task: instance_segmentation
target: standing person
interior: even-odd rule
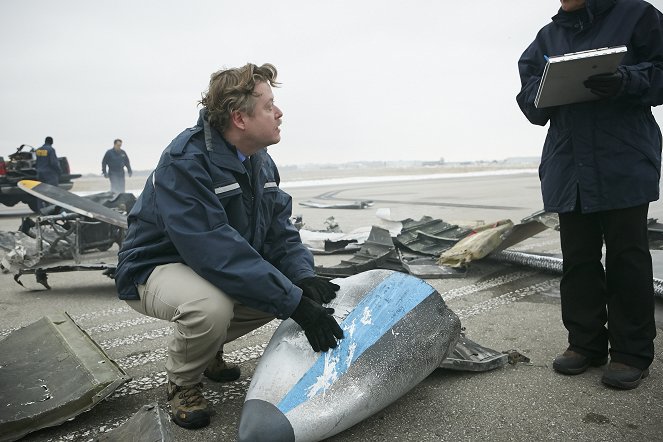
[[[314,275],[312,255],[302,243],[298,232],[291,223],[291,197],[279,188],[280,179],[276,166],[264,148],[280,141],[281,110],[275,105],[271,86],[275,86],[277,72],[274,66],[248,64],[243,67],[218,71],[211,76],[209,87],[201,102],[203,106],[197,124],[178,135],[165,150],[128,217],[128,230],[120,251],[115,280],[120,297],[138,312],[176,323],[175,332],[169,344],[166,366],[168,377],[168,397],[174,422],[187,429],[209,425],[211,410],[202,393],[202,375],[213,381],[232,381],[240,376],[239,368],[223,360],[223,345],[278,317],[284,319],[290,317],[302,327],[314,351],[325,351],[336,346],[343,333],[329,310],[321,305],[334,299],[338,286]]]
[[[550,126],[544,146],[539,171],[545,210],[559,213],[561,246],[563,255],[563,274],[560,286],[563,323],[568,331],[568,349],[554,360],[553,368],[560,373],[570,375],[582,373],[590,366],[605,365],[609,353],[610,363],[603,372],[602,383],[621,389],[635,389],[648,374],[654,355],[655,322],[652,265],[648,244],[647,217],[649,202],[658,200],[661,163],[661,133],[650,108],[663,103],[663,15],[655,8],[643,0],[561,0],[561,7],[550,23],[541,29],[533,43],[525,50],[518,64],[522,86],[516,101],[531,123],[543,126],[550,120]],[[534,102],[545,64],[544,57],[626,44],[628,51],[616,72],[591,76],[584,83],[599,99],[595,101],[537,109]],[[606,247],[606,266],[601,265],[603,243]]]
[[[121,149],[122,143],[122,139],[114,139],[113,148],[109,149],[105,154],[102,161],[102,170],[103,176],[110,179],[111,191],[115,193],[125,193],[125,178],[124,169],[125,167],[130,178],[132,175],[132,171],[129,159],[125,151]]]
[[[53,141],[53,137],[47,136],[43,145],[35,151],[36,159],[36,172],[38,181],[56,186],[59,184],[59,176],[61,172],[59,161],[54,148],[52,147]]]

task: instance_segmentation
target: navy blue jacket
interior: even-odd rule
[[[124,167],[126,166],[128,172],[131,176],[132,171],[128,157],[125,151],[121,149],[118,153],[114,148],[110,148],[105,154],[102,161],[102,172],[104,176],[107,175],[107,171],[112,174],[119,174],[124,175]]]
[[[35,151],[36,159],[36,163],[35,165],[37,174],[37,178],[39,181],[54,185],[58,185],[59,181],[59,177],[61,170],[58,158],[54,149],[51,144],[45,144]]]
[[[650,108],[663,103],[663,15],[655,8],[643,0],[586,0],[586,9],[572,13],[561,11],[552,18],[552,22],[541,29],[532,44],[525,50],[518,64],[522,87],[517,99],[519,106],[531,123],[544,126],[550,120],[550,125],[543,149],[539,171],[545,210],[560,213],[574,211],[578,194],[583,213],[631,207],[657,200],[659,196],[659,182],[661,166],[661,133]],[[626,44],[628,51],[619,68],[625,80],[617,96],[596,101],[538,109],[533,105],[545,64],[544,55],[549,56]]]
[[[300,302],[302,291],[292,283],[314,275],[312,254],[302,245],[298,230],[290,223],[292,198],[279,188],[280,177],[272,159],[264,150],[251,156],[253,175],[251,181],[233,146],[228,146],[218,132],[202,119],[207,110],[203,109],[197,125],[179,134],[164,151],[156,169],[147,180],[144,190],[130,213],[128,231],[120,251],[115,279],[120,299],[139,299],[135,284],[144,284],[155,266],[170,263],[184,263],[205,279],[241,303],[281,318],[289,317]]]

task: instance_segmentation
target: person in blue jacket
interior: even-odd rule
[[[277,85],[275,66],[248,64],[242,67],[218,71],[211,76],[209,90],[204,94],[197,124],[179,134],[165,150],[128,217],[128,230],[120,251],[115,281],[120,298],[141,313],[175,323],[175,331],[169,345],[166,367],[168,376],[168,397],[174,422],[188,429],[209,425],[211,410],[202,394],[201,375],[215,381],[232,381],[240,376],[239,368],[223,361],[223,345],[277,317],[283,319],[290,317],[302,327],[314,351],[326,351],[337,346],[337,339],[343,338],[343,331],[332,316],[333,310],[321,306],[333,299],[338,286],[314,275],[312,255],[301,242],[298,231],[291,223],[291,197],[279,188],[280,178],[277,168],[265,148],[280,141],[281,110],[275,104],[271,86]]]
[[[53,138],[49,136],[45,138],[44,145],[35,150],[36,160],[36,166],[37,179],[42,182],[57,186],[59,183],[59,178],[61,171],[59,161],[54,148],[52,147],[53,143]]]
[[[568,331],[569,348],[554,360],[553,369],[564,374],[580,374],[589,367],[604,365],[610,355],[610,363],[602,374],[602,382],[609,386],[625,389],[636,388],[649,373],[648,369],[654,357],[655,320],[652,263],[648,245],[647,216],[649,203],[658,199],[661,164],[661,133],[650,108],[663,103],[663,16],[656,8],[643,0],[561,0],[561,7],[550,23],[541,29],[518,63],[522,88],[517,97],[518,104],[531,123],[542,126],[551,123],[543,148],[539,172],[545,210],[559,213],[560,235],[563,257],[563,274],[560,285],[563,324]],[[591,76],[583,84],[597,96],[595,101],[536,109],[534,102],[548,56],[625,45],[628,51],[617,71]],[[601,262],[603,243],[606,247],[605,269]]]
[[[111,192],[118,193],[125,193],[125,176],[124,169],[125,167],[130,178],[132,175],[132,170],[128,156],[125,151],[121,149],[122,145],[122,139],[114,139],[113,148],[107,150],[102,160],[102,172],[103,176],[109,178],[111,186]]]
[[[35,164],[36,172],[38,181],[52,185],[58,186],[61,169],[55,149],[52,147],[53,143],[53,138],[49,136],[45,138],[44,145],[35,150],[36,161]],[[49,204],[41,200],[37,200],[37,208],[40,209]]]

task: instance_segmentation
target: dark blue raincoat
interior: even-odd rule
[[[291,197],[279,188],[280,177],[273,161],[265,150],[251,156],[253,173],[251,181],[233,146],[228,145],[216,130],[204,120],[206,109],[202,109],[197,125],[179,134],[164,151],[156,169],[147,180],[144,190],[130,213],[128,231],[120,251],[115,281],[121,299],[139,299],[135,284],[144,284],[155,266],[177,262],[186,264],[202,277],[241,303],[281,318],[289,317],[300,301],[302,291],[292,283],[314,275],[312,255],[302,243],[298,232],[291,222]]]
[[[552,18],[552,22],[541,29],[532,44],[525,50],[518,64],[522,87],[517,99],[518,105],[532,124],[542,125],[551,122],[544,145],[539,171],[545,210],[560,213],[573,211],[579,194],[583,213],[638,206],[658,199],[661,164],[661,133],[650,108],[663,103],[663,15],[655,8],[643,0],[587,0],[585,9],[572,13],[561,11]],[[544,55],[549,56],[626,44],[628,51],[619,68],[626,80],[616,97],[589,102],[538,109],[533,105],[545,64]]]
[[[54,148],[49,144],[45,144],[36,150],[35,149],[36,161],[35,166],[38,180],[42,182],[57,186],[59,183],[59,176],[61,172],[59,161]]]

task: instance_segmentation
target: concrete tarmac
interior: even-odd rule
[[[566,332],[560,319],[559,277],[533,270],[485,262],[473,263],[465,279],[429,280],[460,318],[468,336],[481,344],[502,351],[515,349],[531,360],[527,364],[522,362],[485,373],[456,372],[439,369],[402,398],[369,419],[328,440],[332,441],[549,440],[663,440],[663,320],[657,323],[656,354],[649,377],[634,391],[620,391],[604,387],[600,381],[602,366],[573,377],[559,375],[550,368],[553,358],[566,348]],[[133,379],[95,408],[62,425],[27,435],[26,441],[90,441],[124,422],[143,405],[156,400],[164,406],[166,375],[164,369],[167,341],[172,329],[169,323],[140,315],[116,298],[113,282],[98,271],[49,275],[52,290],[46,291],[28,275],[22,277],[27,289],[15,284],[10,274],[0,274],[0,340],[13,330],[54,312],[66,310]],[[481,220],[488,222],[510,217],[515,222],[542,207],[537,174],[526,174],[308,187],[284,187],[294,198],[294,213],[301,214],[308,228],[324,228],[324,220],[332,215],[344,231],[379,223],[374,209],[390,207],[394,218],[430,216],[458,222]],[[240,364],[243,376],[236,382],[220,384],[205,380],[205,394],[217,410],[210,427],[191,432],[172,425],[175,441],[235,441],[243,399],[258,360],[277,324],[273,322],[225,346],[228,359]],[[361,210],[312,209],[299,206],[299,202],[314,198],[328,202],[367,199],[376,201],[372,208]],[[548,230],[518,246],[522,250],[559,250],[558,233]],[[0,230],[17,230],[21,216],[30,213],[21,206],[0,209]],[[86,262],[116,262],[116,246],[109,251],[83,255]],[[348,256],[315,256],[318,264],[331,265]],[[649,216],[663,219],[663,203],[652,203]]]

